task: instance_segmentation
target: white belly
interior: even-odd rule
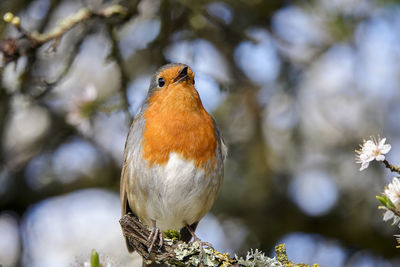
[[[211,177],[205,177],[205,171],[201,169],[196,169],[193,163],[183,160],[177,153],[172,153],[167,164],[164,168],[159,168],[160,176],[155,178],[153,182],[154,190],[154,197],[148,199],[147,206],[147,212],[149,217],[156,220],[158,226],[161,230],[174,229],[180,229],[187,224],[191,224],[199,220],[211,207],[212,203],[209,203],[208,198],[215,199],[216,196],[211,196],[213,189],[217,184],[210,182]]]
[[[136,193],[134,198],[133,203],[141,205],[146,205],[144,209],[137,208],[133,205],[133,210],[144,223],[151,226],[151,221],[155,220],[158,227],[163,231],[171,229],[179,230],[185,226],[199,221],[211,207],[215,200],[219,190],[222,180],[222,174],[216,166],[216,171],[212,170],[207,173],[202,169],[198,169],[194,166],[193,162],[184,160],[181,156],[175,153],[171,153],[167,164],[163,166],[159,166],[151,167],[151,171],[147,174],[136,178],[135,189]]]

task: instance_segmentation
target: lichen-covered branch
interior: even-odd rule
[[[148,249],[148,237],[151,233],[146,226],[141,223],[137,217],[132,214],[126,214],[120,220],[120,222],[124,236],[127,237],[130,243],[135,249],[148,263],[152,262],[161,263],[166,263],[173,266],[199,266],[200,262],[204,266],[244,266],[287,267],[304,267],[309,265],[303,264],[295,264],[289,260],[286,253],[286,249],[284,243],[275,247],[276,254],[276,258],[270,258],[266,256],[261,252],[257,250],[248,252],[245,258],[232,257],[227,253],[221,253],[212,248],[206,247],[201,247],[197,241],[187,243],[182,241],[165,238],[162,247],[154,249],[149,256]],[[314,263],[313,267],[317,267],[319,265]]]
[[[200,262],[200,250],[203,249],[203,263],[207,266],[218,266],[221,264],[224,266],[234,266],[237,261],[236,259],[230,259],[228,255],[220,253],[210,248],[201,248],[198,242],[194,242],[186,243],[182,241],[169,239],[165,239],[161,248],[155,248],[149,256],[148,251],[149,245],[147,239],[151,232],[132,214],[129,214],[122,217],[120,221],[124,236],[126,236],[131,244],[142,257],[149,262],[164,263],[179,266],[197,266]]]

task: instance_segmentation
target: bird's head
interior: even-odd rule
[[[157,70],[155,74],[152,77],[149,90],[149,96],[158,91],[164,90],[168,90],[169,88],[180,87],[182,86],[187,87],[194,87],[195,82],[194,77],[194,73],[190,67],[184,64],[178,63],[172,63],[163,66]]]
[[[194,73],[190,67],[184,64],[178,63],[171,63],[163,66],[154,74],[151,81],[147,99],[148,104],[155,103],[162,105],[167,103],[169,107],[177,107],[179,111],[180,109],[203,108],[199,95],[195,88]]]

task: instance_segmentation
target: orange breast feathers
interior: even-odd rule
[[[148,107],[144,113],[145,125],[142,144],[143,148],[143,157],[148,161],[149,165],[158,164],[167,164],[170,153],[174,152],[181,155],[185,159],[189,161],[192,160],[197,168],[205,167],[206,163],[212,164],[208,167],[214,166],[216,162],[216,150],[218,144],[212,118],[203,107],[199,96],[193,85],[185,82],[181,83],[171,84],[167,87],[155,92],[148,100]]]

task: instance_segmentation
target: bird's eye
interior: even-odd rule
[[[165,81],[164,78],[159,78],[158,81],[158,85],[159,87],[163,87],[165,85]]]
[[[193,85],[195,85],[195,79],[193,77]]]

